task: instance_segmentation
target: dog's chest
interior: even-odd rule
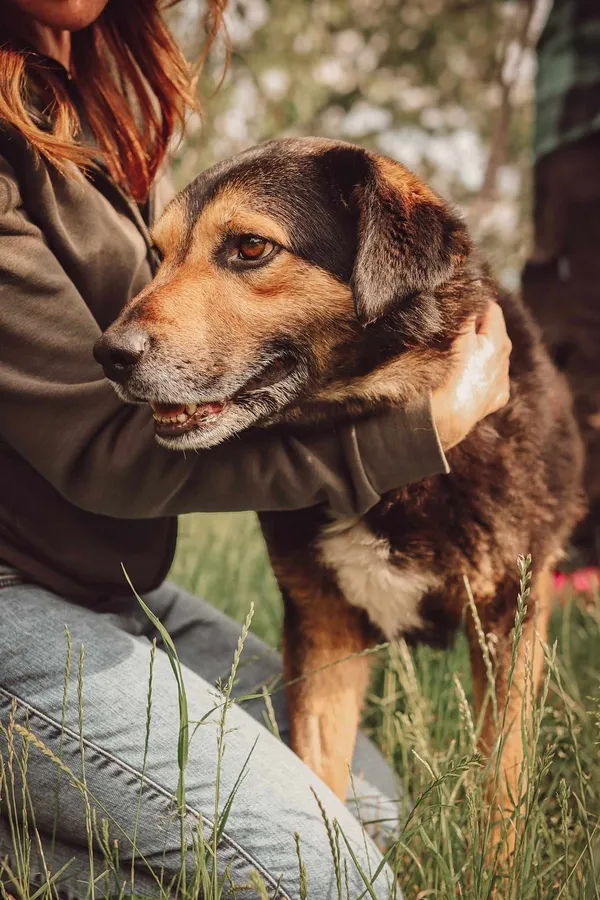
[[[386,539],[376,536],[361,519],[351,522],[341,522],[327,527],[321,534],[318,544],[321,560],[335,575],[340,589],[349,603],[365,610],[371,620],[390,641],[408,632],[420,630],[424,625],[420,612],[420,602],[427,593],[440,587],[440,577],[416,565],[404,563],[401,567],[394,562],[390,545]]]

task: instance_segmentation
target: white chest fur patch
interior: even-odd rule
[[[410,566],[399,568],[390,561],[390,547],[387,541],[376,536],[360,519],[355,522],[336,523],[324,532],[320,542],[320,554],[324,563],[335,572],[338,584],[348,602],[365,610],[373,623],[379,627],[388,640],[400,637],[403,633],[422,626],[422,620],[419,614],[419,604],[422,597],[429,591],[440,586],[441,580],[430,572]]]

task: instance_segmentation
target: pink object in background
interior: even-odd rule
[[[576,570],[571,573],[555,572],[553,575],[553,585],[555,590],[559,592],[569,587],[575,592],[592,593],[596,590],[600,590],[600,570],[595,567],[587,567]]]

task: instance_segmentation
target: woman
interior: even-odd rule
[[[86,783],[99,820],[104,816],[119,847],[111,883],[98,879],[96,894],[115,891],[115,877],[124,891],[155,895],[160,891],[151,870],[163,872],[164,885],[181,876],[181,834],[170,818],[177,781],[177,701],[174,682],[160,641],[154,662],[150,742],[144,759],[150,641],[159,634],[140,610],[122,576],[121,562],[148,605],[170,631],[183,664],[192,721],[202,721],[217,702],[210,687],[228,672],[240,629],[232,622],[163,580],[173,559],[176,515],[197,510],[286,509],[326,502],[340,512],[364,512],[384,491],[447,469],[443,450],[460,441],[477,421],[507,402],[509,343],[499,308],[456,342],[456,371],[447,387],[411,408],[310,440],[259,434],[187,459],[156,446],[149,410],[122,405],[92,359],[91,346],[129,298],[147,283],[156,267],[146,229],[160,205],[159,188],[151,189],[173,131],[191,101],[188,70],[163,21],[156,0],[15,0],[2,4],[0,35],[0,712],[5,755],[17,727],[26,727]],[[217,859],[219,874],[245,885],[257,869],[272,896],[299,896],[294,833],[298,831],[311,899],[338,896],[326,830],[310,788],[318,794],[330,820],[338,819],[365,871],[376,871],[380,858],[352,817],[296,757],[261,725],[263,710],[257,700],[229,712],[226,756],[221,771],[221,797],[226,800],[249,754],[248,768],[226,822]],[[68,895],[87,894],[90,878],[83,796],[44,751],[31,745],[27,761],[27,784],[41,842],[33,851],[32,874],[70,864],[59,879]],[[217,756],[213,713],[194,734],[187,773],[187,827],[210,833],[213,819]],[[393,776],[373,746],[361,737],[354,762],[362,793],[393,796]],[[247,694],[279,670],[279,658],[251,637],[235,689]],[[19,863],[7,808],[0,822],[0,853],[15,873]],[[387,897],[389,872],[384,866],[372,887],[377,896]],[[348,858],[352,897],[365,889],[356,868]],[[81,704],[77,696],[76,656],[84,645]],[[280,693],[273,698],[281,732],[285,738],[285,707]],[[65,624],[71,640],[71,675],[65,680]],[[221,2],[215,0],[210,9],[216,30]]]

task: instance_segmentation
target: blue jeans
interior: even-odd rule
[[[159,635],[135,601],[108,602],[98,611],[89,611],[34,585],[16,584],[0,588],[0,754],[6,763],[14,739],[13,771],[24,747],[23,727],[39,741],[27,741],[27,786],[37,829],[47,867],[54,873],[70,860],[58,883],[61,896],[78,898],[88,895],[90,864],[86,826],[95,816],[100,834],[102,818],[107,820],[110,846],[119,843],[112,884],[106,875],[97,879],[96,897],[117,893],[114,878],[131,894],[132,836],[136,830],[134,895],[158,896],[159,888],[151,870],[162,871],[165,886],[181,872],[181,835],[176,813],[178,714],[176,683],[166,654],[159,643],[154,659],[150,735],[144,770],[144,754],[151,640]],[[265,702],[261,699],[236,704],[229,710],[220,783],[221,812],[248,756],[249,760],[219,843],[217,871],[234,885],[249,885],[255,871],[264,881],[269,897],[299,898],[298,862],[294,835],[298,833],[310,900],[337,898],[336,876],[327,831],[313,792],[318,796],[330,822],[337,819],[365,873],[376,873],[382,855],[355,817],[286,746],[286,713],[283,692],[273,694],[273,708],[283,742],[264,726]],[[192,735],[186,777],[187,827],[190,835],[200,828],[208,840],[214,820],[219,708],[215,681],[228,675],[239,634],[239,626],[208,605],[167,583],[144,599],[171,633],[183,666],[189,709]],[[362,818],[388,819],[398,814],[393,774],[373,745],[360,736],[353,765]],[[246,695],[280,671],[280,657],[251,634],[246,643],[235,687],[238,695]],[[18,864],[6,803],[8,798],[5,782],[0,831],[0,856],[14,869]],[[371,889],[378,898],[402,897],[388,868],[383,866]],[[342,839],[340,856],[347,861],[351,900],[361,897],[366,887]],[[84,772],[90,807],[87,813],[83,793],[43,748],[58,756],[81,782]],[[67,701],[63,711],[67,626],[72,642]],[[39,882],[43,868],[34,837],[31,855],[33,872]],[[83,646],[82,704],[78,703],[78,663]],[[104,870],[95,837],[95,876]],[[194,869],[191,849],[186,864],[187,875]],[[253,889],[241,896],[259,896]]]

